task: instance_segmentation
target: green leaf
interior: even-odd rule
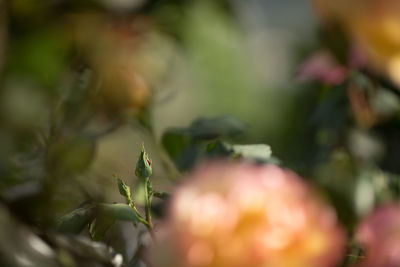
[[[205,148],[201,143],[192,143],[185,149],[181,152],[178,157],[174,158],[174,162],[176,166],[179,171],[184,172],[190,170],[201,157]]]
[[[89,223],[94,218],[95,212],[95,206],[92,204],[88,204],[73,211],[61,217],[58,224],[57,229],[59,232],[67,234],[77,234],[81,232]]]
[[[221,137],[233,137],[243,133],[246,127],[246,126],[243,122],[236,118],[231,116],[223,116],[215,118],[200,118],[193,122],[188,130],[190,134],[193,138],[199,139],[203,139],[207,140],[216,138]]]
[[[164,133],[162,137],[161,142],[164,148],[170,157],[173,159],[177,158],[181,154],[183,150],[189,146],[192,141],[191,136],[187,133],[186,129],[169,129],[168,131]]]
[[[199,142],[195,142],[191,136],[185,131],[181,129],[175,129],[165,133],[162,138],[162,144],[169,156],[173,161],[178,170],[182,172],[190,169],[194,164],[199,157],[202,146]]]
[[[48,148],[47,159],[49,163],[53,170],[59,173],[78,173],[82,172],[87,169],[92,162],[93,161],[96,147],[95,141],[85,136],[74,136],[72,137],[62,137],[54,142],[50,143]]]
[[[115,203],[117,204],[100,204],[99,207],[99,211],[102,215],[110,217],[117,220],[130,221],[135,223],[139,223],[139,219],[137,215],[129,205],[120,203]]]
[[[227,157],[231,156],[234,152],[232,145],[227,143],[220,140],[216,140],[216,141],[209,143],[206,149],[206,157]]]
[[[270,146],[263,144],[252,144],[250,145],[233,145],[232,148],[235,154],[240,156],[241,158],[253,160],[261,162],[267,162],[271,157],[272,152]]]
[[[233,137],[244,132],[245,124],[236,118],[229,116],[223,116],[221,117],[207,119],[201,118],[196,120],[187,128],[175,128],[167,130],[162,137],[162,144],[170,157],[174,162],[178,170],[183,171],[189,170],[196,162],[198,160],[202,158],[206,148],[206,141],[221,137]]]
[[[85,264],[72,265],[75,266],[88,266],[87,259],[98,262],[105,263],[101,265],[95,264],[94,266],[116,266],[112,262],[118,254],[114,250],[114,249],[101,242],[92,241],[88,238],[84,236],[74,236],[66,237],[54,236],[56,237],[49,236],[55,244],[60,248],[67,250],[71,255],[75,256],[79,259],[86,259]],[[93,267],[93,264],[89,265]],[[38,266],[44,266],[43,264]],[[58,264],[54,266],[59,266]]]
[[[107,230],[114,224],[115,220],[114,218],[102,215],[99,214],[92,222],[89,227],[89,231],[91,238],[95,241],[102,241]]]
[[[238,158],[246,160],[250,160],[263,163],[275,163],[274,159],[272,159],[271,154],[272,154],[270,146],[263,144],[238,145],[232,145],[226,142],[218,140],[211,143],[207,146],[205,157],[227,157]]]

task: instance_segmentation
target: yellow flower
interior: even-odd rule
[[[146,37],[151,31],[149,24],[145,19],[127,20],[122,21],[112,20],[98,14],[83,14],[69,17],[73,27],[73,35],[79,51],[95,73],[99,90],[98,104],[108,110],[113,111],[122,111],[128,109],[137,112],[145,108],[150,100],[151,92],[149,83],[148,74],[144,69],[145,62],[141,59],[147,51],[143,51],[143,48],[146,44]]]
[[[329,0],[312,0],[318,14],[325,20],[329,22],[334,21],[341,23],[348,32],[351,39],[357,43],[366,55],[372,68],[381,73],[388,76],[394,82],[400,86],[400,1],[392,0],[337,0],[333,1]]]
[[[280,267],[311,267],[334,266],[342,256],[345,237],[342,229],[338,226],[334,210],[323,203],[301,178],[291,172],[272,165],[261,166],[248,164],[219,162],[206,164],[200,167],[187,177],[188,181],[176,189],[170,207],[169,216],[159,229],[157,243],[150,251],[149,257],[155,266],[200,267],[241,267],[245,266]]]

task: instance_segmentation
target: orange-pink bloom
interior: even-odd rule
[[[380,207],[363,220],[356,230],[356,240],[362,245],[365,252],[365,259],[359,263],[361,267],[389,267],[400,266],[400,204],[392,204]]]
[[[400,37],[399,33],[400,29],[400,1],[394,0],[311,0],[314,5],[318,15],[325,21],[329,22],[334,21],[339,22],[347,31],[351,39],[357,43],[359,47],[365,54],[369,65],[376,71],[388,76],[395,84],[400,85]]]
[[[171,201],[169,216],[158,230],[158,242],[150,251],[149,257],[155,266],[200,267],[234,267],[253,266],[294,267],[333,266],[339,262],[343,253],[346,239],[343,231],[338,225],[334,210],[322,202],[311,188],[296,174],[273,165],[257,165],[242,163],[219,162],[204,164],[187,177],[187,181],[177,188]]]

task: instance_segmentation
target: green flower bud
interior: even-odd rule
[[[131,198],[131,194],[129,186],[128,186],[119,178],[117,178],[118,187],[120,194],[126,198],[126,199],[130,199]]]
[[[143,144],[141,147],[141,152],[138,161],[136,165],[136,169],[135,173],[138,178],[140,179],[144,179],[150,177],[152,174],[152,163],[148,156],[148,155],[145,151]]]

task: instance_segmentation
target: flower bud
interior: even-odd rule
[[[136,165],[135,175],[140,179],[144,179],[150,177],[152,174],[152,163],[147,154],[143,145],[141,147],[141,152],[139,156],[139,158]]]
[[[120,194],[126,198],[126,199],[130,199],[131,198],[131,194],[129,186],[128,186],[119,178],[117,178],[118,187]]]

